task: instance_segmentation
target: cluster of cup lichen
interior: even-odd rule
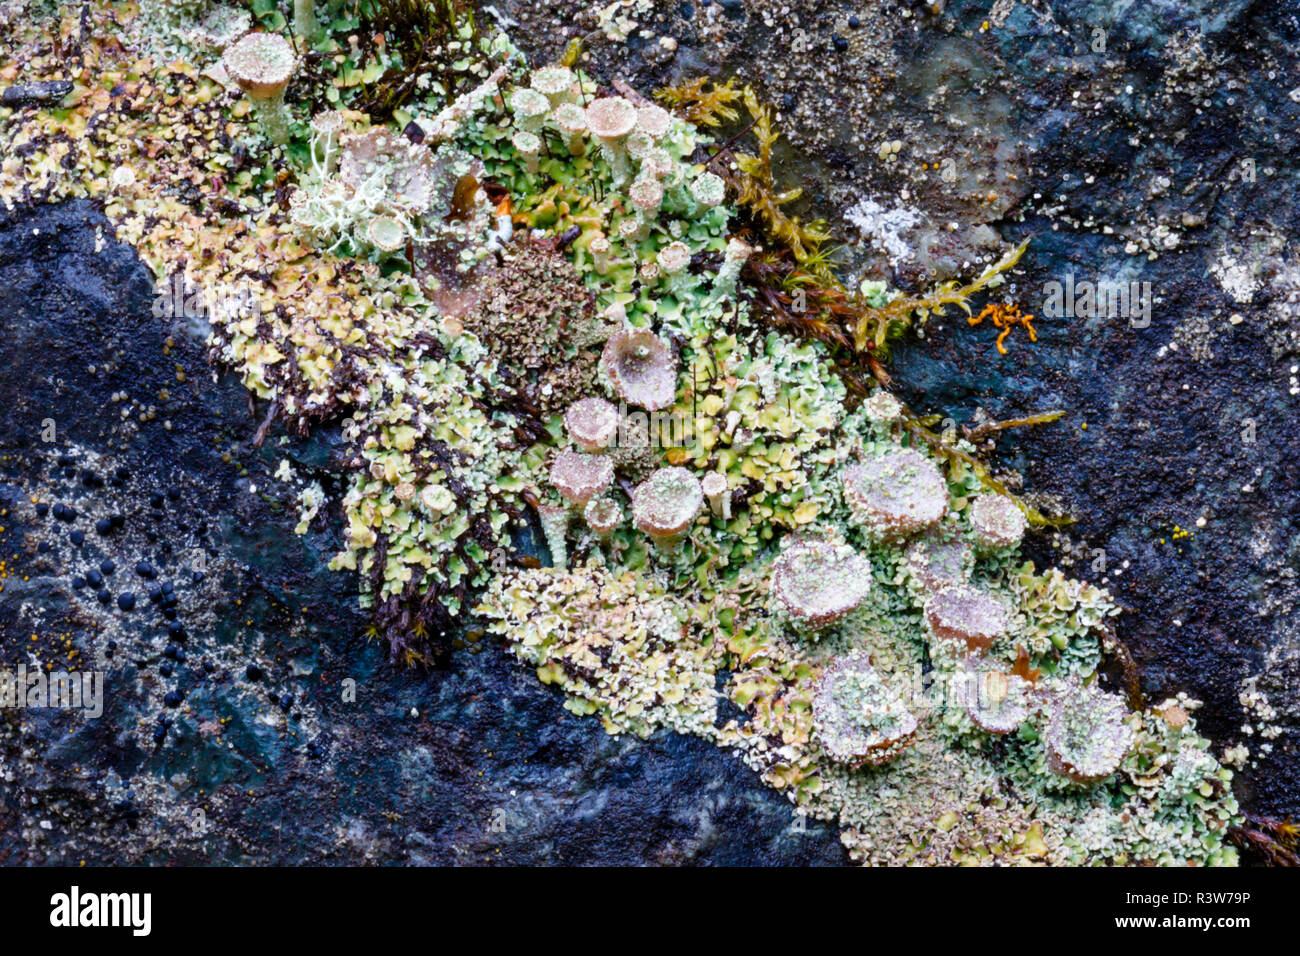
[[[1228,771],[1215,762],[1182,700],[1136,710],[1098,686],[1101,628],[1116,609],[1105,592],[1015,558],[1016,545],[997,542],[970,515],[983,493],[973,475],[947,472],[941,518],[918,533],[882,536],[855,514],[835,479],[855,462],[894,453],[902,442],[885,402],[846,414],[830,441],[832,463],[808,478],[821,515],[798,540],[836,542],[835,553],[869,561],[867,596],[844,613],[825,592],[808,603],[825,614],[817,627],[777,597],[774,580],[790,542],[771,543],[757,561],[723,567],[715,558],[735,543],[723,519],[706,511],[687,544],[667,553],[652,551],[639,572],[620,569],[617,544],[596,545],[586,565],[507,574],[493,584],[478,609],[522,657],[615,730],[688,729],[736,752],[770,784],[789,794],[798,813],[836,822],[853,857],[870,863],[1233,863],[1236,855],[1225,836],[1237,813]],[[667,599],[680,603],[684,624],[646,668],[612,654],[592,676],[571,657],[575,649],[633,644]],[[984,647],[974,651],[963,637],[981,638],[973,626],[933,619],[935,593],[966,587],[996,601],[1005,614]],[[726,694],[744,716],[718,723],[714,702],[657,693],[670,652],[677,682],[698,688],[725,677]],[[573,592],[593,594],[611,572],[627,587],[613,604],[591,601],[576,614],[566,606]],[[844,682],[826,687],[828,675],[854,662]],[[824,568],[816,572],[834,592],[843,584]],[[936,560],[951,545],[961,552],[959,560]],[[818,709],[823,689],[838,713]],[[634,724],[623,709],[626,700],[637,701]],[[798,595],[818,591],[813,580]]]
[[[339,44],[325,57],[334,78],[325,98],[341,112],[313,119],[291,102],[293,138],[282,150],[259,138],[246,104],[203,64],[158,65],[94,43],[120,29],[108,6],[94,4],[91,59],[99,73],[73,106],[6,117],[6,147],[23,147],[25,163],[0,167],[5,202],[79,195],[103,196],[109,218],[163,278],[178,270],[199,285],[245,282],[259,286],[264,310],[219,317],[213,350],[275,414],[305,428],[316,420],[342,420],[345,544],[334,565],[358,570],[365,596],[395,629],[426,626],[410,605],[458,614],[478,586],[476,611],[542,679],[563,689],[574,712],[599,715],[609,731],[647,735],[663,727],[703,736],[731,749],[806,815],[834,821],[854,858],[872,862],[1233,862],[1224,834],[1237,813],[1228,781],[1182,701],[1134,710],[1098,687],[1102,628],[1115,609],[1106,593],[1018,560],[1016,519],[970,473],[906,442],[895,403],[882,392],[853,409],[823,346],[760,327],[737,281],[754,239],[738,235],[697,131],[646,102],[599,94],[592,80],[561,66],[528,72],[501,36],[465,60],[478,85],[467,101],[417,96],[388,127],[347,112],[359,65]],[[678,442],[645,441],[636,449],[587,447],[579,420],[539,414],[525,398],[534,371],[492,351],[462,322],[527,243],[545,249],[578,275],[612,329],[599,376],[567,383],[623,420],[654,410],[686,423]],[[557,567],[513,571],[500,557],[528,498],[546,523]],[[792,548],[852,557],[853,588],[835,574],[778,588],[778,580],[824,564],[790,561]],[[162,187],[207,182],[222,176],[223,203],[184,205]],[[216,131],[245,142],[257,158],[248,169],[223,148]],[[158,131],[199,120],[200,143]],[[351,139],[357,176],[339,183],[341,158]],[[742,714],[719,723],[716,686]],[[853,695],[832,682],[844,675],[872,693]],[[402,140],[412,122],[427,146]],[[554,344],[540,328],[534,353]],[[309,513],[325,510],[313,490]]]

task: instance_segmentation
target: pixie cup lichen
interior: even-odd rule
[[[999,736],[1014,732],[1028,719],[1036,704],[1032,685],[1022,677],[969,658],[964,665],[964,674],[958,680],[958,691],[961,705],[973,724],[986,733]]]
[[[855,652],[835,659],[824,671],[817,681],[812,703],[814,725],[820,743],[832,759],[851,766],[877,766],[896,758],[909,744],[918,728],[917,718],[907,708],[899,694],[888,686],[865,653]]]
[[[672,122],[672,116],[668,111],[655,104],[647,104],[636,107],[636,129],[645,134],[655,143],[663,139],[669,132]]]
[[[821,630],[835,623],[858,607],[872,593],[873,573],[870,562],[855,552],[851,547],[823,541],[801,541],[788,546],[773,563],[771,590],[778,605],[797,627],[812,632]]]
[[[571,69],[561,65],[552,65],[534,71],[530,80],[530,87],[546,97],[552,109],[558,109],[561,105],[572,102],[575,96],[576,79]]]
[[[676,361],[670,346],[653,333],[643,329],[625,329],[617,332],[608,339],[602,352],[601,369],[620,397],[630,404],[638,405],[649,411],[657,411],[671,405],[676,393]]]
[[[700,213],[707,212],[722,203],[726,195],[726,189],[725,182],[716,174],[705,171],[691,181],[689,191]]]
[[[510,103],[517,125],[521,130],[532,133],[539,133],[552,106],[547,98],[537,91],[529,88],[518,88],[511,94]]]
[[[1014,501],[1007,496],[995,494],[985,494],[977,497],[971,504],[967,514],[977,546],[987,550],[1014,548],[1019,545],[1027,526],[1026,518]]]
[[[585,153],[586,145],[584,137],[587,131],[587,114],[583,107],[577,103],[565,102],[555,107],[552,118],[570,155],[579,157]]]
[[[633,519],[637,528],[651,537],[656,545],[666,551],[674,551],[703,507],[704,497],[700,482],[690,471],[680,467],[665,467],[657,470],[634,490],[632,501]]]
[[[1062,691],[1050,714],[1045,734],[1048,768],[1078,784],[1095,784],[1115,772],[1134,742],[1134,733],[1130,723],[1130,713],[1123,700],[1092,685],[1082,688],[1072,687]]]
[[[558,454],[551,468],[550,477],[552,483],[563,499],[580,512],[592,498],[605,490],[612,484],[614,477],[613,463],[607,456],[566,450]]]
[[[615,530],[621,525],[623,518],[623,511],[619,504],[611,498],[603,497],[597,497],[588,502],[583,511],[583,515],[592,533],[601,541],[608,541]]]
[[[966,582],[974,563],[971,549],[962,538],[935,533],[914,539],[908,544],[904,556],[904,570],[920,594],[927,595],[946,587]]]
[[[536,174],[539,169],[539,158],[542,147],[542,141],[536,133],[520,130],[515,132],[512,138],[512,144],[519,154],[524,157],[527,171]]]
[[[931,634],[936,641],[964,645],[971,653],[987,650],[997,638],[1006,633],[1008,622],[1006,608],[998,599],[976,588],[964,585],[952,585],[943,588],[933,595],[925,606],[925,615]]]
[[[611,170],[616,187],[623,187],[631,177],[631,163],[625,147],[625,140],[635,127],[637,120],[637,109],[627,100],[621,97],[607,97],[594,100],[586,107],[586,118],[588,131],[599,141],[602,153]]]
[[[222,63],[227,73],[240,87],[249,98],[265,134],[271,142],[281,146],[288,141],[290,119],[284,100],[284,93],[297,67],[297,57],[288,41],[278,34],[257,32],[248,34],[227,49],[222,57]]]
[[[731,503],[729,483],[725,474],[714,471],[704,476],[701,483],[703,491],[713,514],[725,521],[729,521],[731,517]]]
[[[900,539],[935,526],[947,510],[948,498],[946,482],[935,463],[911,448],[896,448],[866,458],[862,463],[846,469],[843,475],[844,496],[857,522],[869,533],[882,539]]]
[[[575,402],[566,410],[563,420],[567,435],[581,451],[591,453],[605,450],[615,439],[619,425],[619,410],[608,401],[595,397],[588,397]]]

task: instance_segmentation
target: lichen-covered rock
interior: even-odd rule
[[[525,398],[547,412],[560,412],[597,391],[597,346],[609,332],[579,274],[564,257],[537,245],[523,243],[511,246],[502,268],[488,269],[469,285],[470,302],[453,310],[467,330],[479,337],[517,375],[519,390]]]
[[[716,662],[708,648],[682,635],[682,622],[670,599],[650,583],[631,573],[614,574],[595,566],[566,571],[548,568],[500,576],[477,609],[489,622],[490,629],[508,639],[516,656],[536,667],[543,682],[559,684],[570,696],[565,707],[578,714],[597,713],[611,732],[629,732],[645,737],[660,726],[708,736],[717,709],[713,687]]]
[[[283,151],[258,149],[238,103],[185,64],[147,68],[147,83],[116,74],[137,67],[93,35],[105,84],[58,111],[31,110],[7,118],[0,195],[16,203],[36,195],[90,194],[162,278],[180,262],[189,281],[211,286],[236,278],[253,286],[260,310],[220,310],[211,321],[215,358],[235,371],[262,406],[261,443],[281,418],[296,431],[335,421],[336,454],[287,498],[305,535],[329,530],[341,512],[344,541],[333,566],[356,571],[370,623],[404,661],[437,639],[475,638],[454,622],[467,603],[545,680],[563,688],[575,713],[599,713],[612,733],[670,727],[730,749],[809,817],[834,822],[855,859],[873,862],[1232,862],[1225,829],[1238,817],[1224,771],[1188,718],[1128,712],[1136,738],[1115,772],[1083,789],[1047,768],[1048,714],[1030,706],[1012,733],[1027,684],[1035,698],[1095,680],[1115,604],[1103,590],[1017,562],[1011,547],[904,551],[918,539],[946,545],[963,528],[978,546],[979,497],[991,493],[970,441],[931,440],[918,417],[879,389],[857,404],[868,370],[882,377],[883,348],[861,367],[816,340],[795,337],[802,326],[832,338],[855,328],[817,310],[794,321],[770,321],[781,302],[751,284],[780,274],[790,252],[756,220],[744,231],[698,159],[703,138],[687,122],[635,105],[636,127],[589,151],[568,107],[601,99],[598,81],[573,68],[569,91],[527,69],[505,38],[467,39],[451,74],[394,92],[379,64],[358,62],[402,37],[313,59],[289,103],[291,141]],[[648,337],[664,351],[651,396],[618,423],[645,440],[609,449],[597,483],[559,479],[575,500],[557,505],[548,470],[568,441],[561,414],[597,393],[596,351],[610,336]],[[843,541],[872,568],[871,594],[816,641],[798,640],[762,583],[795,529],[805,541]],[[858,726],[837,760],[815,698],[842,661],[869,667],[837,700]],[[998,636],[941,597],[963,586],[1002,603],[1006,621]],[[533,507],[559,567],[520,573],[511,554],[529,535]],[[983,704],[927,693],[974,665],[993,687]],[[410,126],[373,123],[375,87],[409,96]],[[393,178],[409,141],[433,156],[426,208],[422,177]],[[390,145],[344,177],[338,152],[355,136]],[[833,301],[879,310],[900,300],[880,281]],[[153,112],[200,134],[168,139]],[[214,182],[221,201],[173,184]],[[113,141],[148,144],[120,164]],[[238,160],[210,128],[243,140]],[[323,100],[334,107],[319,124],[306,122]],[[579,566],[568,570],[570,530]]]

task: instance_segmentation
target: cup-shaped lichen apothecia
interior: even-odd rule
[[[591,499],[605,490],[614,482],[614,465],[607,456],[566,450],[557,455],[550,472],[551,482],[564,500],[577,511],[582,511]]]
[[[871,664],[869,654],[854,652],[837,658],[827,666],[816,683],[813,698],[813,725],[818,739],[830,759],[853,766],[876,766],[891,760],[907,747],[916,733],[918,722],[898,693],[888,686],[882,676]]]
[[[665,552],[675,551],[704,505],[704,495],[700,482],[693,474],[684,468],[673,466],[658,469],[644,482],[634,490],[632,501],[633,516],[637,528],[651,537],[656,545]]]
[[[998,494],[985,494],[975,498],[968,511],[968,518],[977,548],[984,552],[990,552],[1013,548],[1019,545],[1027,526],[1026,518],[1015,502],[1007,496]]]
[[[601,145],[601,151],[613,174],[615,185],[622,188],[631,177],[631,164],[625,148],[625,140],[635,127],[638,118],[636,108],[628,101],[620,97],[608,97],[595,100],[586,107],[587,126],[591,134],[597,138]]]
[[[620,420],[618,409],[608,401],[595,397],[588,397],[573,403],[565,413],[563,420],[567,436],[584,452],[596,452],[606,449],[615,439]]]
[[[773,563],[771,591],[778,606],[799,629],[814,632],[830,626],[858,607],[871,592],[874,577],[870,562],[848,546],[824,541],[801,541],[788,546]]]
[[[886,541],[899,540],[937,524],[947,509],[948,497],[946,483],[935,463],[911,448],[895,448],[846,469],[843,476],[844,497],[857,523],[871,536]]]
[[[1007,630],[1007,614],[1005,606],[995,597],[971,586],[953,585],[940,590],[925,603],[925,616],[932,636],[939,642],[951,642],[972,652],[980,652],[988,649]]]
[[[653,333],[642,329],[625,329],[616,333],[606,341],[600,362],[601,368],[621,398],[630,404],[638,405],[649,411],[657,411],[671,404],[676,394],[676,359],[670,346]]]
[[[1063,691],[1051,712],[1045,732],[1048,769],[1080,784],[1095,784],[1115,772],[1133,744],[1134,733],[1130,723],[1130,712],[1120,697],[1104,692],[1092,685],[1085,687],[1070,687]]]
[[[297,56],[288,41],[278,34],[266,33],[250,33],[228,48],[223,55],[222,63],[227,73],[248,96],[263,131],[271,142],[282,145],[288,141],[290,118],[284,100],[284,93],[297,67]]]

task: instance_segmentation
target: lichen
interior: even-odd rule
[[[550,568],[508,573],[497,578],[478,607],[490,629],[507,639],[515,656],[536,668],[542,682],[558,684],[567,694],[566,709],[578,714],[598,714],[611,733],[632,733],[644,738],[660,727],[711,737],[717,702],[713,690],[719,658],[714,649],[690,635],[672,599],[644,578],[630,572],[616,574],[596,565],[568,571]]]
[[[853,859],[871,863],[1234,863],[1226,833],[1240,819],[1230,779],[1184,709],[1139,707],[1107,690],[1099,673],[1118,608],[1106,592],[1018,557],[1018,524],[967,439],[942,440],[883,387],[886,344],[905,329],[1001,280],[1023,245],[970,281],[909,298],[872,279],[849,289],[834,275],[820,224],[795,221],[772,171],[772,112],[730,85],[689,85],[663,97],[684,112],[670,118],[628,88],[611,98],[573,62],[531,72],[506,36],[459,24],[438,34],[437,62],[421,67],[392,24],[382,45],[322,23],[301,93],[286,97],[286,143],[267,143],[248,120],[252,106],[195,62],[156,60],[142,49],[133,12],[94,0],[82,87],[58,107],[1,110],[0,195],[7,205],[91,196],[162,281],[178,274],[198,288],[249,287],[246,304],[209,315],[211,353],[261,403],[259,441],[275,423],[302,434],[323,422],[338,426],[337,483],[314,483],[301,492],[301,531],[329,522],[344,534],[333,568],[350,570],[395,660],[424,661],[473,613],[578,714],[597,714],[611,733],[687,732],[729,749],[805,814],[835,823]],[[709,125],[729,119],[739,96],[755,121],[757,152],[707,151]],[[61,76],[33,29],[17,28],[0,46],[35,79]],[[538,515],[556,567],[515,568],[511,535]],[[830,555],[852,580],[784,581],[827,566],[789,556]],[[578,402],[604,402],[594,435],[565,423]],[[767,228],[746,230],[722,185]],[[796,320],[792,298],[803,291],[814,309]],[[845,584],[854,600],[830,601],[824,588]],[[805,601],[818,628],[788,613]]]

